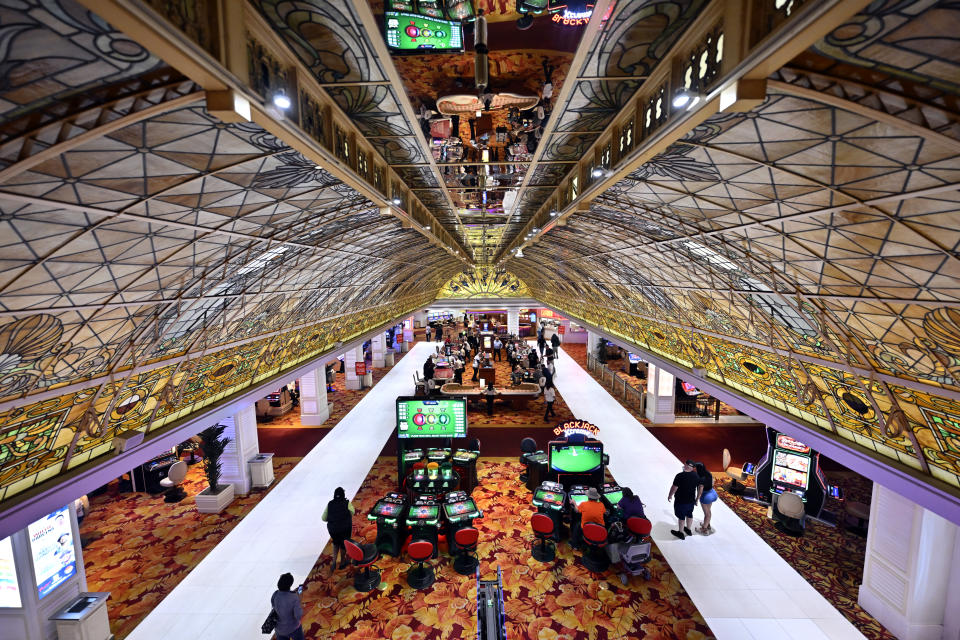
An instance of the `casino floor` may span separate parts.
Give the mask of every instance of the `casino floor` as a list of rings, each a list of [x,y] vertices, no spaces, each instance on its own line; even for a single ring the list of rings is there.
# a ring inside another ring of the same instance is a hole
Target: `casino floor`
[[[712,537],[694,536],[680,542],[668,533],[675,524],[666,494],[670,482],[681,462],[561,348],[555,383],[570,413],[599,426],[609,461],[607,477],[633,489],[643,500],[654,527],[650,580],[634,575],[624,587],[614,567],[599,576],[586,571],[566,540],[558,544],[556,561],[541,564],[531,557],[531,494],[517,478],[521,468],[516,456],[481,456],[478,465],[479,485],[473,495],[485,517],[474,522],[480,533],[478,554],[482,578],[503,570],[508,636],[536,638],[769,638],[861,638],[865,636],[723,501],[715,502]],[[377,527],[365,515],[377,500],[396,485],[396,458],[379,456],[394,427],[394,398],[409,393],[410,379],[433,346],[420,342],[398,362],[292,469],[284,468],[280,480],[186,576],[125,637],[135,640],[180,634],[208,638],[255,638],[278,574],[289,571],[306,584],[304,626],[308,638],[454,638],[475,636],[475,579],[455,573],[445,547],[432,562],[438,579],[431,588],[416,592],[405,583],[410,557],[381,556],[382,584],[366,595],[353,590],[351,567],[329,577],[329,536],[319,516],[336,486],[343,486],[357,508],[354,537],[372,543]],[[518,445],[525,429],[515,425],[504,428]],[[891,638],[881,630],[866,637]],[[111,576],[104,576],[102,588],[108,588]]]

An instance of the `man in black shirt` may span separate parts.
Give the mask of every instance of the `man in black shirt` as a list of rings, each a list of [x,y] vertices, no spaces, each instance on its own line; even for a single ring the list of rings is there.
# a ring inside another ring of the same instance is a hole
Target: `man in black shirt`
[[[694,463],[687,459],[681,472],[676,475],[668,495],[668,502],[675,497],[674,506],[674,512],[678,520],[678,530],[671,530],[671,534],[682,540],[688,535],[692,535],[693,513],[696,501],[696,493],[700,480],[695,470]]]

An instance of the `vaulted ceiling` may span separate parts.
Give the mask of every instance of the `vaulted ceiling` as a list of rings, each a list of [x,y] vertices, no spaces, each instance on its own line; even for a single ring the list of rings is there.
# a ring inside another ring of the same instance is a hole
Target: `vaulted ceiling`
[[[446,165],[435,160],[416,116],[427,89],[416,71],[424,61],[391,59],[379,32],[376,2],[256,0],[225,16],[209,1],[0,0],[0,504],[106,455],[118,430],[163,431],[189,415],[378,325],[422,308],[463,277],[484,274],[528,288],[529,295],[681,365],[702,367],[712,380],[920,475],[960,496],[960,307],[958,271],[960,160],[960,10],[946,2],[603,1],[573,47],[537,45],[512,48],[518,82],[539,83],[543,55],[564,57],[542,143],[503,186],[510,204],[474,229]],[[695,110],[669,106],[678,72],[695,60],[701,101]],[[291,111],[279,112],[270,102],[281,88],[294,100]],[[721,107],[720,94],[732,87],[736,100]]]

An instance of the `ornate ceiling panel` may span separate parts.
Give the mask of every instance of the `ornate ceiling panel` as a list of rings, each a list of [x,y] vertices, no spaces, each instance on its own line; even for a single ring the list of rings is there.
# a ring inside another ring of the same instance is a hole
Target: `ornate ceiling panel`
[[[441,290],[438,298],[492,298],[529,297],[529,291],[522,281],[509,272],[487,268],[478,268],[472,271],[464,271],[455,275]]]
[[[385,321],[429,303],[461,264],[344,184],[254,124],[225,124],[205,111],[200,93],[89,13],[70,3],[48,3],[30,15],[13,11],[11,1],[0,3],[8,28],[3,100],[8,112],[33,121],[33,128],[8,126],[0,153],[0,499],[5,500],[44,480],[111,451],[113,436],[122,429],[154,430],[322,352]],[[44,45],[45,50],[64,53],[41,64],[19,56],[21,33]],[[137,64],[109,62],[118,52],[139,58]],[[32,65],[55,73],[17,75]],[[62,31],[44,30],[34,21],[42,18]],[[314,61],[329,70],[335,61]]]
[[[506,264],[546,302],[679,363],[704,368],[712,379],[953,486],[960,487],[960,345],[960,145],[955,140],[956,91],[944,80],[960,59],[955,39],[946,47],[939,26],[958,17],[940,5],[878,3],[776,74],[763,104],[747,113],[715,116],[592,202],[590,209],[570,219]],[[917,53],[909,90],[924,100],[904,96],[903,73],[866,88],[859,81],[884,67],[878,60],[900,60],[909,51]],[[825,51],[844,64],[823,63]]]

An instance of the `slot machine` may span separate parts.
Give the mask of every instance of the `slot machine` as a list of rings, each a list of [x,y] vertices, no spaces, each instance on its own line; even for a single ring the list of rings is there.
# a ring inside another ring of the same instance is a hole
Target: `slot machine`
[[[828,490],[826,480],[819,464],[819,452],[787,435],[768,427],[766,429],[768,444],[767,452],[756,468],[757,499],[763,502],[771,502],[774,496],[787,492],[795,493],[803,500],[807,516],[815,518],[820,517]]]

